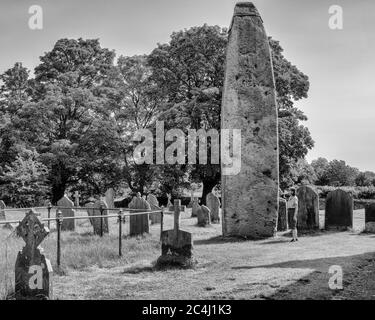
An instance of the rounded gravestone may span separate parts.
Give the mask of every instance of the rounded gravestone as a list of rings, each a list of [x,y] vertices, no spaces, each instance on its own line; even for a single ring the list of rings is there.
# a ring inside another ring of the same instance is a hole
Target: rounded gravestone
[[[199,205],[198,198],[194,198],[193,201],[192,208],[192,212],[191,217],[197,217],[197,214],[200,206]]]
[[[365,206],[365,232],[371,233],[375,233],[375,203],[371,203]]]
[[[148,202],[151,208],[151,210],[155,211],[156,210],[160,210],[159,202],[158,201],[156,197],[152,194],[148,194],[147,198],[147,202]],[[150,216],[151,224],[161,223],[161,214],[159,213],[151,213]]]
[[[64,195],[57,203],[57,205],[61,211],[64,218],[67,217],[74,217],[75,215],[75,211],[73,208],[74,206],[74,202],[69,199],[67,195]],[[75,220],[73,219],[63,219],[62,225],[61,226],[61,230],[66,231],[74,231],[75,229]]]
[[[286,231],[288,228],[287,208],[287,203],[285,199],[281,198],[279,198],[278,220],[277,227],[277,231]]]
[[[140,196],[135,196],[129,204],[129,208],[132,209],[138,209],[136,210],[132,210],[133,215],[130,215],[130,236],[142,235],[144,233],[149,233],[149,219],[148,214],[135,214],[138,212],[150,211],[151,207],[149,203]]]
[[[352,228],[353,224],[353,200],[352,196],[348,193],[340,189],[338,189],[328,193],[326,200],[325,209],[325,228],[328,229],[332,228],[335,229],[341,229]]]
[[[216,196],[211,192],[206,196],[206,202],[207,206],[210,210],[211,218],[211,222],[214,223],[219,223],[220,221],[219,213],[220,207],[220,201],[218,197]]]
[[[200,206],[197,212],[198,224],[198,226],[203,227],[204,227],[210,224],[211,219],[210,218],[210,209],[207,207],[203,205],[201,206]]]
[[[306,186],[302,186],[297,189],[298,207],[298,219],[297,217],[298,225],[298,229],[306,229],[304,230],[319,229],[319,199],[318,194],[310,187]]]

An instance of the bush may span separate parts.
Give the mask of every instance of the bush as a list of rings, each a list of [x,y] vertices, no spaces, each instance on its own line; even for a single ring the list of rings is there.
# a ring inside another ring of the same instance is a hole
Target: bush
[[[375,199],[375,188],[374,186],[362,187],[351,187],[353,186],[345,187],[344,187],[322,186],[316,186],[316,188],[318,192],[320,198],[326,198],[328,192],[338,189],[341,189],[349,193],[353,196],[354,199]]]

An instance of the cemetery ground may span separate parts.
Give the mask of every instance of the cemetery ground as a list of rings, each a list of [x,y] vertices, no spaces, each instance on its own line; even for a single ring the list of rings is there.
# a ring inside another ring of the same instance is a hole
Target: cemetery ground
[[[102,238],[92,235],[92,228],[88,220],[76,220],[76,232],[62,232],[62,264],[60,272],[57,272],[56,259],[56,230],[51,223],[51,233],[42,244],[46,257],[50,259],[54,267],[53,286],[53,299],[60,299],[374,299],[375,293],[374,269],[375,263],[374,234],[365,234],[361,232],[364,226],[364,210],[354,210],[354,230],[342,232],[330,232],[322,231],[301,235],[298,242],[290,243],[288,234],[278,233],[277,237],[264,240],[248,241],[221,238],[221,224],[214,224],[205,228],[196,226],[197,218],[191,218],[189,210],[181,215],[181,229],[192,232],[194,241],[194,253],[198,263],[197,268],[185,270],[177,269],[156,271],[152,266],[161,253],[159,240],[160,232],[160,224],[152,225],[150,234],[142,237],[130,238],[126,236],[129,218],[124,226],[123,257],[118,256],[117,218],[110,219],[110,233]],[[23,240],[16,238],[10,230],[0,229],[0,298],[5,299],[7,295],[12,294],[15,261],[17,252],[23,245]],[[343,270],[343,290],[329,290],[328,282],[331,275],[328,268],[333,265],[340,265]],[[164,230],[171,229],[173,224],[173,216],[166,214]],[[8,219],[20,219],[24,212],[18,212],[7,215]],[[324,221],[324,211],[320,211],[320,221]],[[46,217],[46,212],[42,211],[42,217]],[[84,210],[76,215],[86,214]]]

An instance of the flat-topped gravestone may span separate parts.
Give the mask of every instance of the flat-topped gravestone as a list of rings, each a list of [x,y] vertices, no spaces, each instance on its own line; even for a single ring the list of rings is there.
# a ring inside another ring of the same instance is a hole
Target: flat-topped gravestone
[[[375,233],[375,203],[370,203],[365,206],[365,232],[371,233]]]
[[[5,210],[6,206],[3,200],[0,200],[0,220],[6,220]]]
[[[162,249],[162,254],[157,261],[156,266],[162,268],[168,266],[172,267],[177,266],[185,268],[192,267],[196,262],[193,256],[193,245],[192,234],[186,231],[180,230],[179,225],[180,211],[181,201],[176,199],[174,202],[174,229],[172,230],[163,231],[161,235]]]
[[[73,208],[74,207],[74,203],[66,196],[68,195],[64,195],[57,203],[57,205],[61,211],[64,218],[67,217],[73,217],[75,216],[75,212]],[[75,220],[73,219],[64,219],[61,226],[61,230],[64,231],[74,231],[75,229]]]
[[[333,191],[329,192],[326,198],[325,211],[325,228],[328,229],[332,228],[335,229],[341,229],[352,228],[353,224],[353,200],[352,196],[348,193],[340,189],[338,189]]]
[[[278,218],[277,231],[284,231],[288,230],[288,220],[287,207],[287,203],[285,199],[281,198],[280,197],[279,201]]]
[[[233,149],[237,142],[241,143],[240,150],[242,154],[233,155],[233,162],[239,161],[240,165],[225,164],[222,156],[222,200],[223,236],[238,236],[257,239],[274,236],[276,228],[278,211],[278,191],[279,185],[277,108],[274,78],[269,43],[261,18],[255,6],[249,2],[241,2],[236,4],[229,34],[226,57],[226,62],[221,113],[221,130],[228,130],[233,133]],[[241,130],[241,140],[234,138],[234,129]],[[230,154],[230,147],[221,151]]]
[[[219,223],[220,221],[219,213],[220,207],[220,201],[218,197],[211,192],[206,196],[206,202],[207,206],[210,210],[211,220],[212,223]]]
[[[211,218],[210,217],[210,210],[207,206],[201,205],[197,212],[198,224],[198,226],[203,227],[207,227],[205,226],[210,225]]]
[[[148,202],[150,206],[152,211],[159,210],[161,209],[159,205],[159,203],[156,197],[152,194],[148,194],[147,198],[147,202]],[[153,213],[151,214],[150,215],[150,219],[152,224],[161,223],[161,214],[159,213]]]
[[[198,198],[194,198],[193,201],[192,208],[192,212],[191,217],[197,217],[197,214],[200,207],[199,203],[199,199]]]
[[[297,219],[298,223],[298,229],[304,230],[308,230],[319,229],[319,196],[311,187],[307,186],[302,186],[297,189],[298,207],[298,215]]]
[[[133,215],[130,215],[130,236],[142,235],[144,233],[149,233],[149,219],[148,214],[136,214],[137,212],[141,212],[150,211],[151,207],[149,203],[141,197],[140,193],[138,193],[137,196],[133,197],[132,201],[130,202],[128,207],[131,209],[137,209],[136,211],[132,210]]]
[[[105,193],[105,201],[108,206],[108,208],[115,208],[114,201],[115,193],[113,188],[109,188]]]
[[[18,254],[15,266],[15,294],[16,300],[44,300],[52,298],[52,290],[51,281],[53,269],[50,262],[41,252],[40,244],[49,233],[48,228],[44,226],[39,219],[35,211],[30,210],[17,227],[16,230],[18,236],[22,237],[26,244]]]

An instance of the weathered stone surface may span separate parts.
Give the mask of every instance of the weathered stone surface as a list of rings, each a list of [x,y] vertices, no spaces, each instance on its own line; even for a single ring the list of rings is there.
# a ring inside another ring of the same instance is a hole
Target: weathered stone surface
[[[50,261],[42,254],[39,246],[44,239],[49,233],[48,228],[44,226],[39,219],[37,214],[32,210],[26,214],[26,215],[22,221],[18,226],[16,230],[18,236],[22,237],[26,244],[18,254],[15,266],[15,295],[17,300],[44,300],[52,298],[51,282],[52,272],[52,267]]]
[[[150,206],[152,211],[161,209],[159,205],[159,203],[156,197],[152,194],[148,194],[147,198],[147,202],[148,202]],[[151,224],[156,224],[161,222],[161,214],[159,213],[151,213],[150,216]]]
[[[207,206],[201,205],[197,212],[198,224],[198,226],[203,227],[210,225],[211,218],[210,217],[210,210]]]
[[[365,206],[365,232],[371,233],[375,233],[375,203],[371,203]]]
[[[64,218],[67,217],[73,217],[75,216],[75,212],[73,208],[74,207],[74,203],[65,195],[57,202],[57,205],[61,211]],[[74,231],[75,229],[75,220],[73,219],[67,219],[69,220],[64,219],[61,226],[61,230],[64,231]]]
[[[130,236],[142,235],[144,233],[149,233],[149,215],[147,214],[140,214],[138,215],[131,215],[130,218]],[[132,213],[143,212],[152,210],[150,205],[147,201],[142,198],[140,194],[137,194],[137,196],[133,198],[131,202],[129,204],[129,208],[132,209],[137,209],[139,210],[135,211],[132,210]]]
[[[193,255],[192,251],[193,247],[192,234],[188,232],[179,229],[179,224],[181,201],[176,199],[174,202],[174,229],[172,230],[163,231],[161,236],[162,248],[162,254],[157,261],[156,266],[159,267],[173,266],[186,267],[191,267],[197,262],[193,259]]]
[[[197,217],[197,214],[200,207],[199,203],[199,199],[198,198],[194,198],[193,201],[192,208],[192,212],[191,217]]]
[[[281,198],[279,198],[278,220],[277,227],[277,231],[284,231],[288,230],[288,226],[287,207],[287,203],[285,199]]]
[[[114,201],[115,193],[113,188],[109,188],[105,193],[105,199],[106,203],[110,209],[115,208]]]
[[[310,187],[306,186],[302,186],[297,189],[298,207],[298,215],[297,219],[298,223],[298,229],[307,230],[319,229],[319,197],[317,193]]]
[[[6,206],[3,200],[0,200],[0,220],[6,220],[6,217],[5,212]]]
[[[211,218],[211,222],[214,223],[219,223],[220,221],[219,211],[220,209],[220,201],[218,197],[216,196],[211,192],[206,196],[206,202],[207,206],[210,210]]]
[[[334,228],[342,228],[344,229],[353,226],[353,200],[352,196],[348,193],[340,189],[339,189],[329,192],[326,198],[325,215],[325,229]]]
[[[228,40],[225,75],[222,107],[221,111],[222,129],[241,129],[241,165],[240,172],[235,175],[223,175],[225,166],[222,162],[222,208],[223,230],[224,236],[241,236],[251,238],[273,237],[276,229],[278,206],[278,138],[276,96],[269,44],[263,25],[262,20],[255,6],[249,2],[236,4]]]
[[[108,210],[106,210],[108,207],[105,201],[101,200],[96,200],[95,202],[93,201],[90,202],[85,204],[91,225],[93,226],[93,231],[95,235],[101,235],[101,229],[103,226],[103,234],[105,233],[109,233],[108,219],[107,217],[103,218],[91,218],[94,216],[99,216],[101,215],[101,211],[100,209],[102,205],[103,209],[103,216],[107,216],[108,214]],[[103,220],[103,224],[101,224],[101,219]]]

